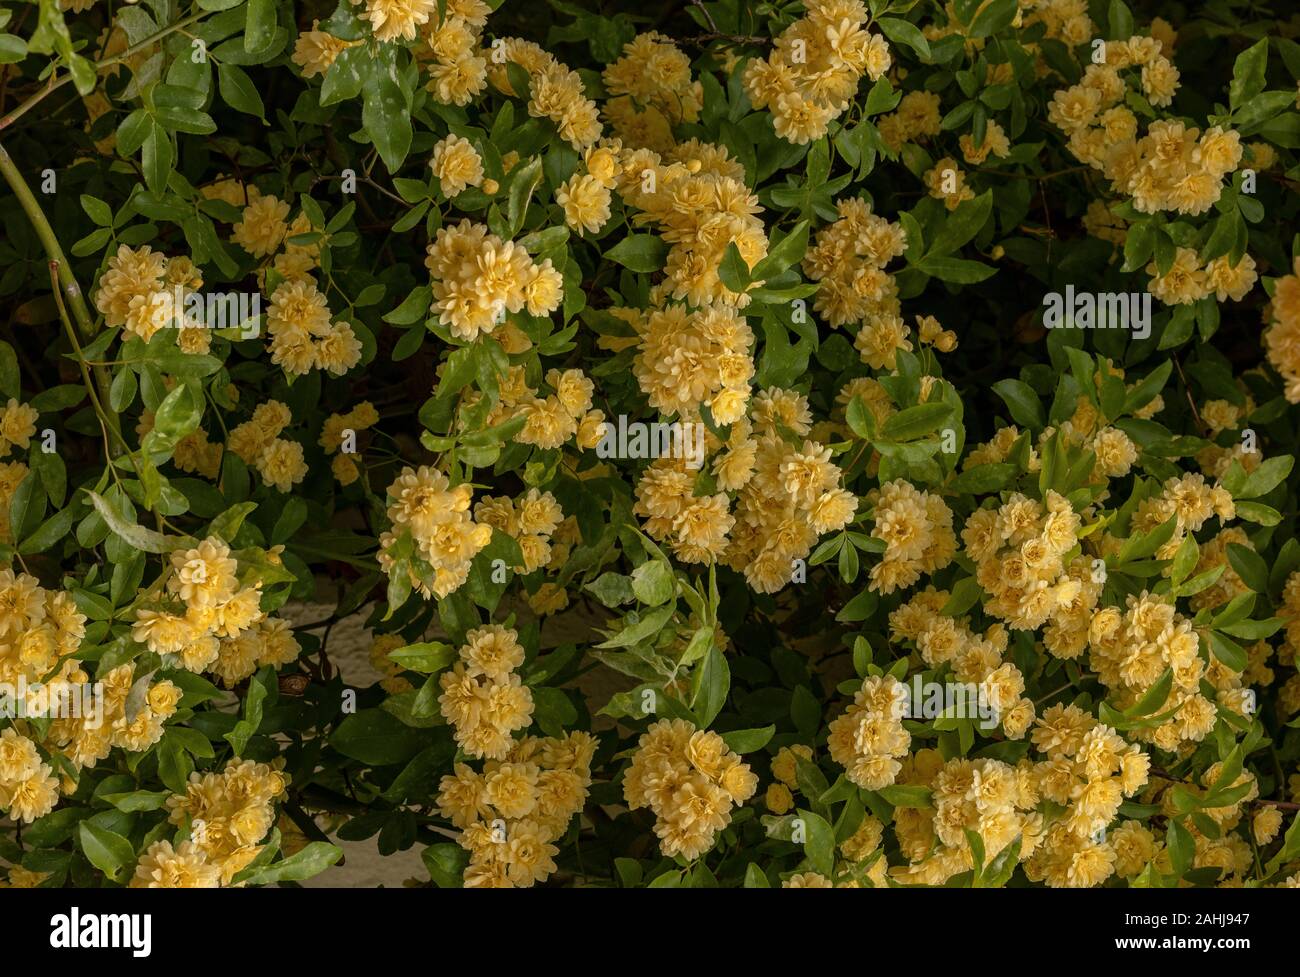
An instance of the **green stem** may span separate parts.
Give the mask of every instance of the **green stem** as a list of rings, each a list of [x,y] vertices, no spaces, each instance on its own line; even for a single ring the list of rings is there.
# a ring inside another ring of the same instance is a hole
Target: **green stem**
[[[61,290],[66,299],[83,337],[90,339],[94,332],[94,325],[84,298],[55,234],[22,174],[4,147],[0,144],[0,172],[14,193],[52,263],[57,263],[57,274]]]
[[[22,174],[4,147],[0,144],[0,172],[14,193],[48,256],[54,293],[61,310],[69,308],[83,337],[88,340],[93,336],[95,327],[81,289],[77,282],[55,233]],[[94,370],[94,377],[103,401],[107,402],[112,379],[105,368],[96,366]],[[120,445],[122,437],[116,413],[108,412],[107,420]],[[81,361],[81,352],[74,332],[69,329],[69,336]],[[92,401],[97,401],[95,390],[87,383]],[[101,420],[106,417],[101,411]]]

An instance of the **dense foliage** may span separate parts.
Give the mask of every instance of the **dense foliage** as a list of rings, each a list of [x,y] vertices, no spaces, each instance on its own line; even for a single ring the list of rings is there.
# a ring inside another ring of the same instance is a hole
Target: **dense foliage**
[[[1026,0],[846,0],[505,4],[468,0],[37,0],[0,8],[0,170],[6,178],[0,400],[0,871],[10,885],[256,885],[328,877],[342,839],[422,852],[430,886],[1300,886],[1300,560],[1293,465],[1300,405],[1300,241],[1297,237],[1299,21],[1284,4]],[[358,614],[373,637],[374,684],[347,685],[330,659],[335,624]]]

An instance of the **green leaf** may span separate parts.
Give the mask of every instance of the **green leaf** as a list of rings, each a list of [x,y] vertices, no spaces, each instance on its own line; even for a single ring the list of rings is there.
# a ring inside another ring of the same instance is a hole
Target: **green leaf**
[[[390,173],[396,173],[409,152],[413,135],[411,120],[405,96],[397,82],[379,67],[372,75],[364,90],[362,117],[363,126]]]
[[[1232,641],[1217,632],[1211,632],[1210,637],[1210,645],[1215,657],[1219,659],[1226,666],[1236,672],[1244,671],[1248,663],[1248,656],[1244,649]]]
[[[974,466],[954,477],[948,486],[948,490],[958,495],[984,494],[1000,490],[1010,484],[1017,474],[1016,466],[1008,463],[987,463]]]
[[[1268,569],[1263,559],[1259,554],[1245,546],[1235,543],[1229,543],[1227,551],[1228,562],[1250,589],[1257,593],[1264,594],[1268,593]]]
[[[639,601],[647,605],[657,606],[669,600],[676,593],[676,579],[669,565],[660,560],[651,560],[636,568],[631,575],[633,592]]]
[[[984,281],[996,273],[996,268],[977,261],[941,256],[929,256],[916,263],[917,269],[942,281],[957,284],[972,284]]]
[[[112,532],[133,547],[147,553],[163,553],[171,550],[166,537],[162,534],[134,524],[127,523],[115,509],[101,496],[93,492],[88,492],[91,503]]]
[[[1012,417],[1017,423],[1034,431],[1040,431],[1047,425],[1042,402],[1032,388],[1020,380],[1008,378],[993,384],[992,388],[1007,405]]]
[[[1011,25],[1018,11],[1018,0],[990,0],[980,6],[978,12],[972,20],[968,29],[969,36],[975,38],[987,37],[1000,31]]]
[[[458,651],[453,646],[438,642],[422,642],[401,647],[389,653],[389,658],[406,669],[426,674],[436,673],[450,666],[458,656]]]
[[[929,44],[919,28],[907,21],[898,18],[885,17],[876,19],[875,24],[888,39],[911,48],[920,56],[923,61],[928,61],[932,58]]]
[[[415,286],[399,306],[383,316],[383,321],[396,325],[411,325],[429,316],[432,302],[432,289],[426,285]]]
[[[344,718],[330,738],[330,746],[344,755],[374,766],[392,765],[405,762],[426,745],[425,736],[421,731],[407,726],[389,713],[379,709],[364,709]]]
[[[536,157],[513,174],[509,192],[507,210],[507,219],[512,237],[516,235],[523,226],[529,201],[536,187],[541,182],[543,165],[541,157]]]
[[[800,808],[797,816],[804,821],[804,851],[810,868],[829,879],[833,876],[834,868],[835,836],[834,830],[826,820],[817,814]]]
[[[734,241],[730,241],[726,247],[723,258],[718,269],[719,278],[726,287],[732,291],[739,293],[744,292],[750,283],[750,270]]]
[[[243,69],[233,64],[223,63],[218,65],[219,92],[223,100],[229,105],[239,111],[264,119],[265,111],[262,99],[256,87]]]
[[[113,213],[111,208],[108,204],[96,197],[86,194],[81,194],[80,201],[83,209],[96,225],[103,227],[111,227],[113,220]]]
[[[954,411],[949,404],[939,402],[921,404],[907,408],[893,415],[885,422],[882,432],[884,436],[896,441],[911,441],[924,436],[938,429]]]
[[[167,791],[145,791],[141,790],[122,793],[99,794],[100,798],[122,811],[129,813],[159,810],[165,807],[167,801],[172,795]]]
[[[166,189],[174,161],[174,152],[170,138],[166,130],[158,122],[154,121],[142,143],[142,154],[141,163],[147,187],[153,193],[162,194]]]
[[[245,51],[251,54],[264,50],[272,43],[277,22],[276,0],[249,0],[247,11],[243,45]]]
[[[807,250],[810,223],[806,220],[801,220],[752,268],[751,273],[751,281],[766,281],[776,277],[802,260]]]
[[[82,822],[78,829],[80,846],[87,859],[113,881],[120,881],[127,868],[135,863],[135,852],[130,840],[88,820]]]
[[[694,674],[692,708],[700,722],[701,728],[709,726],[725,704],[730,685],[730,670],[724,655],[717,647],[713,645]]]
[[[293,855],[253,872],[241,880],[246,885],[263,885],[287,881],[299,882],[314,877],[339,861],[344,853],[340,848],[330,843],[317,841],[310,843]]]
[[[766,746],[777,730],[773,724],[765,727],[730,731],[720,735],[729,749],[740,755],[756,752]]]
[[[233,729],[223,736],[231,744],[236,757],[241,757],[249,739],[256,733],[262,722],[263,715],[262,704],[268,694],[266,683],[275,681],[273,671],[268,668],[250,680],[244,703],[243,716]]]
[[[1246,479],[1240,490],[1233,492],[1234,498],[1251,499],[1265,495],[1287,478],[1294,466],[1294,458],[1290,455],[1282,455],[1264,460]]]
[[[666,604],[641,615],[635,623],[631,623],[612,637],[595,646],[599,648],[608,648],[629,647],[657,635],[675,612],[675,607],[671,604]]]
[[[987,191],[973,199],[965,201],[947,216],[944,223],[930,244],[925,261],[926,264],[932,258],[950,254],[975,237],[984,226],[990,216],[992,208],[992,191]]]
[[[894,807],[923,809],[932,807],[931,790],[923,786],[892,785],[881,789],[877,793]]]
[[[661,269],[668,250],[667,245],[657,236],[650,234],[630,234],[605,253],[605,257],[637,273],[652,273]]]
[[[1230,105],[1235,110],[1240,108],[1264,90],[1266,79],[1269,39],[1265,37],[1239,55],[1234,62],[1232,81],[1229,86]]]

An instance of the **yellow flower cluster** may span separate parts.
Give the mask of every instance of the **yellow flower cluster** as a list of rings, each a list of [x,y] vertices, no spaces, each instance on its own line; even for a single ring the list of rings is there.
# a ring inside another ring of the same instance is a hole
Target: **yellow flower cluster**
[[[743,417],[751,394],[750,385],[755,369],[750,353],[755,338],[747,321],[726,305],[713,305],[692,311],[675,302],[660,309],[626,310],[640,339],[632,370],[651,407],[670,416],[676,414],[684,419],[698,417],[700,408],[707,404],[716,424],[731,425]]]
[[[811,431],[811,415],[807,399],[795,391],[770,387],[760,392],[751,403],[752,424],[734,424],[726,452],[713,462],[720,489],[738,489],[735,523],[725,554],[727,565],[737,572],[743,572],[751,589],[770,594],[788,583],[821,534],[841,530],[852,521],[859,503],[857,496],[842,487],[842,470],[831,461],[831,449],[807,438]],[[786,440],[782,427],[795,436],[793,441]]]
[[[1001,725],[1006,736],[1013,740],[1022,739],[1035,717],[1034,703],[1024,696],[1025,678],[1014,664],[1002,661],[1009,644],[1007,630],[1003,624],[992,624],[981,637],[969,627],[969,618],[956,619],[941,612],[951,596],[949,592],[931,587],[919,592],[889,614],[890,635],[894,641],[911,641],[926,666],[936,669],[949,664],[955,681],[973,684],[977,699],[966,707],[978,707],[982,701],[992,712],[992,718]]]
[[[469,511],[472,497],[472,486],[463,483],[452,489],[445,474],[422,465],[418,470],[406,466],[387,490],[388,516],[394,528],[381,534],[378,560],[382,569],[389,575],[404,573],[413,587],[426,597],[445,597],[466,582],[472,558],[491,541],[491,526],[474,523]]]
[[[483,0],[448,0],[441,9],[442,19],[433,18],[424,29],[423,42],[416,52],[417,60],[427,63],[430,79],[427,86],[438,102],[445,104],[466,105],[487,87],[487,61],[478,50],[481,34],[491,9]]]
[[[446,197],[453,198],[469,187],[480,187],[484,181],[484,173],[481,158],[471,141],[452,133],[435,143],[430,162],[430,166]]]
[[[279,436],[292,420],[290,409],[280,401],[269,400],[254,409],[251,419],[230,430],[226,447],[247,465],[256,468],[266,484],[284,493],[304,479],[308,471],[302,444]]]
[[[611,190],[615,188],[621,141],[604,141],[587,149],[584,155],[583,166],[575,170],[571,175],[556,191],[555,200],[564,210],[566,225],[579,233],[597,234],[610,219],[612,198]]]
[[[325,421],[318,443],[327,453],[333,455],[331,466],[334,476],[344,486],[350,485],[360,477],[360,470],[357,462],[355,446],[350,451],[342,451],[346,432],[351,432],[353,437],[377,423],[380,415],[369,401],[363,401],[345,414],[331,414]]]
[[[524,423],[516,437],[519,442],[545,449],[559,448],[576,436],[581,447],[593,447],[600,437],[603,412],[591,409],[594,384],[578,369],[548,370],[545,381],[555,392],[542,397],[528,389],[522,380],[522,373],[516,373],[512,367],[512,377],[519,381],[510,394],[510,404],[506,406],[506,395],[503,388],[501,409],[503,416],[524,415]]]
[[[442,715],[453,726],[456,742],[466,754],[481,759],[504,760],[514,746],[513,733],[531,724],[534,703],[530,689],[523,684],[517,670],[523,664],[525,653],[516,631],[496,624],[489,624],[467,632],[466,643],[459,649],[460,661],[438,677],[442,694],[438,697]]]
[[[505,322],[506,313],[517,313],[525,309],[533,316],[544,316],[557,309],[563,297],[563,278],[547,258],[539,265],[533,262],[526,249],[514,242],[506,242],[483,226],[464,219],[458,225],[440,228],[428,249],[425,264],[430,273],[433,301],[431,309],[457,338],[471,342],[481,333],[490,333]]]
[[[548,119],[555,125],[560,137],[581,152],[601,139],[602,129],[596,104],[586,96],[581,76],[569,69],[535,43],[516,38],[506,38],[495,41],[487,77],[497,90],[509,96],[518,96],[511,85],[505,65],[511,63],[520,65],[529,75],[529,115]]]
[[[794,806],[793,793],[798,790],[797,772],[799,760],[812,761],[814,754],[812,748],[804,744],[796,744],[789,747],[781,747],[772,761],[771,768],[775,781],[767,788],[764,801],[768,809],[775,815],[784,815]]]
[[[31,470],[23,462],[15,461],[13,462],[0,462],[0,541],[12,544],[18,541],[14,538],[14,529],[11,523],[11,506],[14,495]]]
[[[878,790],[893,783],[901,769],[899,758],[907,755],[912,739],[901,723],[906,711],[907,688],[892,676],[868,676],[855,694],[853,703],[829,725],[827,745],[833,760],[844,768],[849,781],[866,790]]]
[[[662,239],[670,245],[664,269],[665,279],[651,290],[651,300],[657,304],[669,296],[701,308],[716,302],[744,308],[751,300],[748,294],[730,291],[717,273],[729,245],[733,242],[749,269],[767,255],[768,243],[763,223],[756,215],[763,210],[745,182],[744,168],[722,147],[692,139],[661,155],[649,149],[622,149],[618,188],[624,201],[641,212],[633,218],[636,225],[657,224]]]
[[[304,78],[311,78],[317,75],[324,75],[342,52],[361,42],[344,40],[319,29],[319,19],[313,19],[311,30],[299,33],[290,59],[302,69]]]
[[[50,765],[42,760],[35,743],[10,727],[0,732],[0,810],[12,819],[29,823],[51,811],[58,798],[58,781]]]
[[[236,758],[228,762],[222,773],[191,773],[185,794],[171,796],[166,803],[170,824],[189,828],[190,840],[174,850],[165,842],[153,845],[141,859],[131,884],[135,887],[215,887],[230,884],[235,875],[245,868],[262,850],[261,843],[275,822],[275,802],[286,798],[289,778],[283,771],[283,758],[278,758],[269,765]]]
[[[458,841],[471,855],[463,877],[467,888],[529,887],[545,880],[557,869],[553,859],[559,849],[552,843],[564,834],[572,818],[582,810],[591,782],[591,765],[597,740],[586,732],[572,731],[561,737],[525,737],[512,744],[504,758],[488,760],[480,774],[464,763],[455,764],[453,774],[442,777],[437,798],[439,812],[462,831]]]
[[[240,220],[232,226],[232,240],[255,258],[264,258],[276,253],[291,232],[288,220],[290,209],[289,204],[272,195],[262,195],[255,186],[250,185],[243,188],[247,198]]]
[[[1110,689],[1114,707],[1121,710],[1131,707],[1159,680],[1167,669],[1172,671],[1172,689],[1160,712],[1170,717],[1156,726],[1141,726],[1130,733],[1135,738],[1169,751],[1202,740],[1213,728],[1218,714],[1214,704],[1200,692],[1206,664],[1199,654],[1199,639],[1190,621],[1177,612],[1170,600],[1145,592],[1127,597],[1125,611],[1113,606],[1096,610],[1089,629],[1089,664],[1103,684]]]
[[[1061,658],[1075,658],[1084,650],[1091,613],[1100,598],[1102,584],[1093,578],[1091,561],[1077,555],[1067,561],[1077,546],[1081,521],[1067,499],[1049,489],[1045,503],[1014,492],[1001,507],[976,509],[967,520],[961,535],[968,556],[976,565],[976,579],[988,596],[983,605],[986,612],[1006,622],[1014,630],[1036,630],[1051,621],[1042,636],[1049,652]]]
[[[837,200],[838,219],[817,231],[803,262],[804,272],[820,285],[813,306],[834,327],[866,320],[870,337],[891,335],[891,341],[863,340],[860,350],[866,358],[868,349],[880,349],[879,354],[865,359],[878,369],[885,365],[894,368],[893,349],[903,345],[907,328],[902,325],[895,278],[883,269],[892,260],[902,255],[906,248],[906,234],[901,226],[873,213],[869,201],[857,198]]]
[[[1048,110],[1049,120],[1069,136],[1069,149],[1078,159],[1104,174],[1117,192],[1131,196],[1135,209],[1146,214],[1169,210],[1188,215],[1202,214],[1217,202],[1223,190],[1223,178],[1239,165],[1243,153],[1239,133],[1216,126],[1203,132],[1178,120],[1154,120],[1140,139],[1137,118],[1124,102],[1129,90],[1121,69],[1141,66],[1141,86],[1153,105],[1168,106],[1177,85],[1178,70],[1159,53],[1162,43],[1152,38],[1134,36],[1128,41],[1106,41],[1106,65],[1089,64],[1080,83],[1056,92]]]
[[[1033,881],[1045,880],[1053,887],[1085,887],[1099,884],[1115,871],[1116,850],[1103,839],[1125,799],[1133,797],[1147,782],[1150,760],[1140,749],[1075,705],[1056,705],[1046,709],[1030,735],[1034,746],[1045,758],[1033,767],[1039,796],[1064,809],[1045,826],[1040,843],[1026,864],[1026,875]]]
[[[128,887],[137,888],[219,888],[221,884],[221,868],[209,863],[203,850],[190,840],[174,845],[169,840],[155,841],[140,857]]]
[[[758,778],[736,753],[730,751],[718,733],[697,729],[686,719],[658,720],[639,738],[638,747],[624,778],[624,796],[631,810],[649,807],[656,818],[654,829],[664,856],[694,859],[711,849],[718,833],[730,824],[732,807],[744,804],[757,790]]]
[[[181,256],[170,258],[146,245],[136,249],[121,244],[117,251],[108,261],[93,298],[96,309],[104,315],[105,324],[110,327],[119,327],[147,341],[162,328],[178,327],[178,346],[187,353],[206,353],[210,346],[210,331],[189,319],[185,312],[186,296],[204,283],[200,273],[189,257]],[[176,303],[176,286],[181,288],[182,305]]]
[[[965,182],[965,176],[952,157],[943,157],[935,163],[933,167],[922,176],[930,197],[943,201],[946,209],[950,211],[954,210],[964,201],[974,199],[975,193]]]
[[[319,264],[321,244],[319,240],[303,244],[293,244],[293,237],[319,232],[305,212],[300,211],[290,222],[290,205],[272,195],[263,195],[255,185],[245,185],[234,179],[223,179],[203,188],[203,195],[224,201],[242,209],[240,220],[232,226],[232,241],[256,258],[264,259],[273,256],[269,269],[263,264],[257,271],[259,285],[265,287],[269,270],[273,271],[286,281],[314,284],[310,274]],[[301,372],[316,364],[308,362]]]
[[[940,96],[936,93],[916,89],[903,95],[896,110],[880,118],[877,124],[882,140],[891,152],[897,153],[905,143],[922,141],[939,134],[941,130]]]
[[[419,27],[439,16],[439,0],[364,0],[365,8],[359,14],[360,18],[369,22],[378,41],[392,41],[400,39],[410,41],[416,38]]]
[[[213,535],[189,550],[178,549],[170,555],[171,568],[165,579],[166,599],[149,600],[137,610],[132,632],[134,640],[179,666],[194,672],[211,671],[230,688],[264,665],[278,666],[293,661],[301,649],[284,619],[267,619],[261,608],[261,582],[241,583],[239,564],[224,541]]]
[[[173,450],[173,462],[179,470],[186,472],[196,472],[210,479],[216,479],[220,471],[224,448],[220,442],[209,442],[206,431],[200,428],[181,438],[176,444]],[[150,429],[153,421],[152,413],[146,412]],[[146,418],[142,415],[142,425]]]
[[[59,782],[46,762],[31,764],[37,744],[48,753],[58,750],[74,768],[92,767],[115,747],[135,752],[147,749],[161,738],[164,720],[174,713],[181,694],[176,685],[162,680],[141,690],[144,699],[127,710],[127,700],[135,683],[134,664],[119,665],[93,683],[75,656],[85,636],[85,619],[68,593],[43,589],[35,578],[4,569],[0,571],[0,681],[9,689],[10,705],[21,718],[50,720],[47,727],[27,723],[26,737],[10,727],[0,742],[0,806],[13,818],[30,821],[49,812],[57,800]],[[73,781],[65,779],[64,788],[74,790]]]
[[[805,16],[793,22],[775,40],[767,59],[751,61],[744,74],[745,89],[756,110],[770,109],[776,134],[797,146],[825,136],[832,121],[844,112],[855,95],[863,75],[876,82],[890,67],[892,58],[884,38],[865,29],[867,12],[861,0],[810,0],[804,4]]]
[[[963,134],[958,141],[965,161],[970,165],[977,166],[983,164],[990,155],[1004,159],[1010,152],[1010,142],[1005,132],[997,122],[989,121],[986,126],[986,130],[983,142],[979,146],[975,146],[973,134]]]
[[[1147,273],[1152,276],[1148,289],[1153,296],[1168,305],[1190,304],[1213,294],[1221,302],[1230,297],[1238,302],[1250,291],[1257,279],[1254,258],[1244,254],[1235,266],[1230,263],[1230,256],[1226,255],[1213,259],[1202,267],[1195,249],[1178,247],[1170,268],[1163,274],[1159,273],[1157,264],[1153,261],[1146,266]]]
[[[1039,801],[1028,762],[1015,766],[993,759],[970,759],[958,757],[945,762],[936,750],[919,750],[905,762],[898,782],[931,788],[931,807],[896,809],[894,826],[900,849],[910,864],[890,869],[891,877],[904,884],[941,885],[954,875],[973,868],[974,856],[966,832],[978,834],[988,861],[1019,837],[1021,841],[1020,860],[1026,860],[1039,842],[1042,818],[1033,809]]]
[[[1172,477],[1165,482],[1160,493],[1149,497],[1140,502],[1134,514],[1131,529],[1136,532],[1149,533],[1172,518],[1177,520],[1174,535],[1154,553],[1157,559],[1172,559],[1187,532],[1198,532],[1210,518],[1216,517],[1224,524],[1236,517],[1235,504],[1231,494],[1219,484],[1209,485],[1200,473],[1188,473],[1178,477]],[[1112,545],[1108,534],[1107,544]]]
[[[0,458],[7,456],[13,448],[27,449],[36,431],[36,422],[40,415],[36,409],[13,398],[9,398],[6,404],[0,410]]]
[[[871,566],[870,589],[885,594],[916,583],[923,573],[930,574],[951,563],[957,548],[956,536],[952,529],[952,513],[941,497],[933,493],[920,491],[906,481],[894,480],[869,493],[868,498],[874,506],[874,536],[886,542],[886,549],[879,562]]]
[[[331,322],[332,317],[326,299],[309,275],[283,281],[273,293],[266,314],[271,360],[291,375],[303,375],[314,368],[326,370],[333,375],[341,376],[360,362],[361,344],[350,324],[342,320]]]
[[[682,123],[696,123],[703,104],[702,84],[692,79],[689,59],[668,37],[652,31],[640,34],[624,46],[621,56],[603,70],[602,81],[609,96],[601,111],[620,138],[637,148],[648,148],[660,153],[670,152],[675,142],[671,128]]]
[[[478,523],[488,525],[512,537],[519,545],[523,558],[523,565],[511,568],[516,572],[528,574],[552,561],[550,538],[564,520],[562,509],[552,494],[533,488],[517,504],[508,496],[496,497],[486,496],[474,506],[474,518]]]
[[[1270,364],[1276,369],[1283,379],[1286,399],[1291,403],[1300,403],[1300,257],[1293,264],[1292,273],[1278,278],[1270,307],[1270,320],[1263,336],[1264,344]]]

